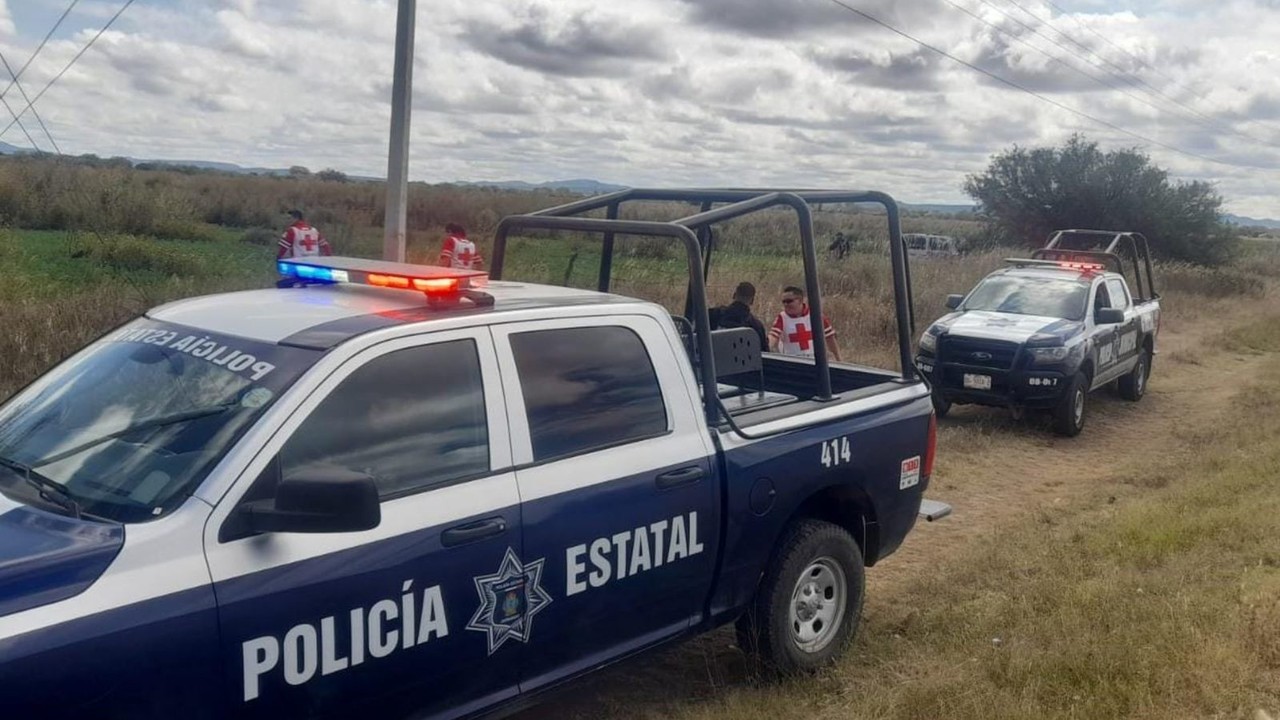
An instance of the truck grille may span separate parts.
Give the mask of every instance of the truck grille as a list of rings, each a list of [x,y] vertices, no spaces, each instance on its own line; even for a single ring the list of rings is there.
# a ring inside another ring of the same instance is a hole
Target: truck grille
[[[1000,370],[1009,370],[1013,367],[1019,345],[1010,342],[949,337],[945,336],[939,340],[939,358],[941,362],[983,367]]]

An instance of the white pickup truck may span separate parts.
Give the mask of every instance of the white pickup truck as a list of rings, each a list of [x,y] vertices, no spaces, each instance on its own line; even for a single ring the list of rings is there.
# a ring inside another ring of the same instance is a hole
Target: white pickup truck
[[[280,273],[302,285],[194,298],[155,308],[64,361],[0,408],[0,681],[6,718],[101,718],[462,717],[521,702],[616,659],[736,621],[744,647],[783,672],[818,668],[847,646],[859,621],[865,570],[896,550],[920,515],[942,517],[949,508],[922,500],[934,464],[935,428],[928,389],[913,373],[906,324],[901,329],[904,365],[895,371],[764,354],[752,330],[710,331],[702,281],[701,229],[776,204],[795,208],[809,268],[815,267],[808,201],[869,200],[892,201],[878,194],[684,193],[725,206],[666,224],[525,215],[505,220],[496,242],[493,275],[346,257],[281,260]],[[608,236],[646,234],[670,237],[689,253],[692,306],[682,319],[653,303],[617,295],[499,280],[508,232],[534,228],[596,231]],[[610,208],[673,191],[628,191],[605,200]],[[812,272],[808,276],[816,311],[822,298]]]

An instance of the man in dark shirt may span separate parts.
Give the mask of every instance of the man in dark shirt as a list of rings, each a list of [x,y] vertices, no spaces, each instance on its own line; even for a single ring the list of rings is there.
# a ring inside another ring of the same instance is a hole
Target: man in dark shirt
[[[747,327],[754,329],[759,337],[761,350],[767,348],[766,332],[763,325],[752,313],[751,307],[754,302],[756,291],[754,286],[748,282],[740,282],[736,288],[733,297],[733,301],[727,306],[716,307],[709,310],[709,317],[712,329],[725,329]]]

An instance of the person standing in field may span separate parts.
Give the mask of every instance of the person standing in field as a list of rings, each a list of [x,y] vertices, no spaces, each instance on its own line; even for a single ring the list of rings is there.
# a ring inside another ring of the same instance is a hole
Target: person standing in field
[[[285,230],[279,241],[277,259],[311,257],[332,255],[332,250],[329,244],[316,228],[307,223],[301,210],[294,209],[288,212],[292,222]]]
[[[813,357],[813,324],[810,317],[810,309],[805,300],[805,293],[800,287],[788,286],[783,289],[781,300],[784,310],[778,314],[768,334],[770,351],[792,356]],[[840,361],[840,355],[834,328],[825,314],[822,318],[822,330],[831,360]]]
[[[307,223],[302,212],[296,208],[287,212],[292,222],[285,230],[278,243],[277,260],[323,256],[332,256],[332,250],[329,244],[316,228]],[[294,287],[300,283],[294,277],[283,277],[275,284],[281,288]]]
[[[457,269],[478,270],[483,266],[483,259],[479,253],[475,243],[468,239],[465,228],[455,223],[448,223],[445,228],[447,234],[442,247],[438,262],[440,266]]]

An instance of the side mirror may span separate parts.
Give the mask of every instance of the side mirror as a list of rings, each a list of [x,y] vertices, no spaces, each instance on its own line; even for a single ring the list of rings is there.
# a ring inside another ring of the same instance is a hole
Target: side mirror
[[[1112,308],[1103,308],[1095,311],[1095,322],[1100,325],[1117,324],[1122,324],[1125,320],[1125,315],[1123,310]]]
[[[373,480],[366,475],[336,468],[326,467],[308,471],[301,475],[281,480],[276,490],[275,497],[247,503],[237,511],[246,515],[246,524],[253,533],[282,532],[327,533],[350,532],[372,529],[380,524],[380,502],[377,488]]]
[[[954,294],[947,295],[946,303],[946,307],[953,310],[957,309],[964,300],[964,295]]]

